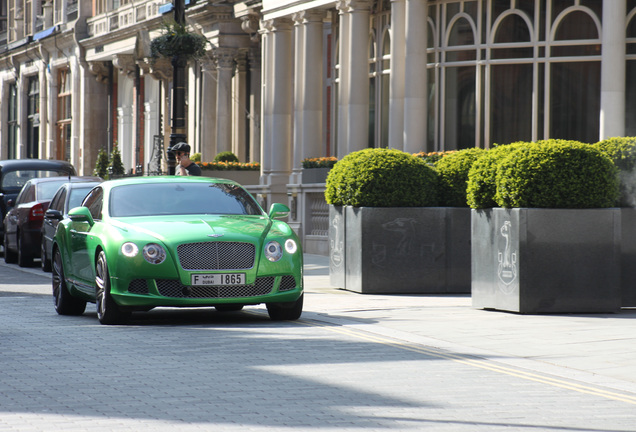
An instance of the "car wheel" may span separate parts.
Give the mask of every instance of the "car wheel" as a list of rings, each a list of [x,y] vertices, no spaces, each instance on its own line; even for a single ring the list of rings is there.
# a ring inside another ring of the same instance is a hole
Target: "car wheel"
[[[42,238],[41,245],[41,254],[40,252],[41,260],[41,267],[44,272],[49,272],[52,270],[52,266],[51,261],[48,257],[46,251],[46,245],[45,240],[46,239]]]
[[[7,234],[5,231],[4,236],[4,258],[6,263],[9,264],[16,263],[18,258],[16,253],[12,251],[8,248],[8,241]]]
[[[244,306],[239,304],[228,304],[226,305],[216,305],[215,308],[217,311],[224,312],[238,311],[242,310]]]
[[[86,301],[73,297],[68,290],[65,280],[61,255],[60,251],[56,250],[54,253],[54,257],[52,265],[52,288],[56,312],[61,315],[80,315],[84,313],[86,306]]]
[[[17,260],[20,267],[29,267],[33,265],[33,258],[31,254],[24,250],[24,242],[20,233],[18,233],[17,238],[17,250],[18,256]]]
[[[105,325],[124,324],[130,316],[130,312],[122,311],[111,296],[110,291],[110,281],[105,252],[100,251],[96,265],[96,275],[95,279],[96,287],[96,299],[97,315],[100,323]]]
[[[303,301],[304,293],[297,300],[293,302],[271,303],[266,303],[267,310],[269,315],[272,320],[296,320],[301,317],[303,306]]]

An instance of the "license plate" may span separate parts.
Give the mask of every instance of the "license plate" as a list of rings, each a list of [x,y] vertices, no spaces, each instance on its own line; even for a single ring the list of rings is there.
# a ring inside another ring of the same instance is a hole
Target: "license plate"
[[[194,286],[219,285],[245,285],[245,274],[237,273],[230,273],[226,274],[191,274],[191,284]]]

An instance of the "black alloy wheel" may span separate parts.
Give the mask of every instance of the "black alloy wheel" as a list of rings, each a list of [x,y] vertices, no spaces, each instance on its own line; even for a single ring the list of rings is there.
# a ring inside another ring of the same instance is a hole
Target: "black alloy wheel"
[[[106,257],[104,251],[100,251],[96,265],[95,279],[96,289],[96,301],[97,315],[100,323],[106,325],[125,324],[132,314],[128,311],[122,311],[110,294],[110,280]]]
[[[67,287],[64,275],[61,253],[58,248],[54,252],[54,257],[52,265],[52,288],[54,301],[56,312],[60,315],[81,315],[84,313],[86,306],[86,301],[77,298],[71,295]]]

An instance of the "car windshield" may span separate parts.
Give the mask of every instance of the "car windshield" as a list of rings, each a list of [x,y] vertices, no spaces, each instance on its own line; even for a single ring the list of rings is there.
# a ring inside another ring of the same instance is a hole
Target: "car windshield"
[[[27,181],[33,178],[52,177],[63,176],[68,174],[68,171],[59,170],[61,171],[53,170],[18,170],[16,171],[5,172],[2,178],[2,190],[7,191],[13,190],[18,191],[22,188]]]
[[[66,179],[61,179],[56,181],[49,181],[41,182],[37,184],[37,199],[40,201],[51,200],[60,186],[69,181]]]
[[[91,189],[93,188],[92,184],[91,186],[81,187],[75,187],[70,190],[69,205],[68,209],[71,209],[80,206],[83,200]]]
[[[153,184],[142,184],[124,185],[116,187],[111,190],[109,212],[111,216],[117,217],[164,215],[201,214],[239,215],[263,215],[262,211],[250,194],[237,185],[220,183],[157,183]]]

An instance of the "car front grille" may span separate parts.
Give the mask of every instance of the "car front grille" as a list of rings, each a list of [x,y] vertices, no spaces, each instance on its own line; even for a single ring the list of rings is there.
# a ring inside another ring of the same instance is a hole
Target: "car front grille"
[[[148,294],[148,289],[147,284],[145,279],[133,279],[129,284],[128,290],[130,293],[139,294]]]
[[[160,295],[165,297],[182,298],[239,298],[260,296],[268,294],[272,291],[275,277],[262,277],[257,279],[254,285],[213,286],[187,286],[183,285],[177,280],[156,280],[158,290]]]
[[[178,258],[181,265],[184,270],[241,270],[253,268],[255,260],[255,247],[252,243],[234,242],[198,242],[179,245],[177,249]]]
[[[279,291],[284,292],[282,291],[287,291],[292,290],[296,288],[296,283],[294,277],[290,275],[289,275],[281,277],[281,283],[280,281]]]

